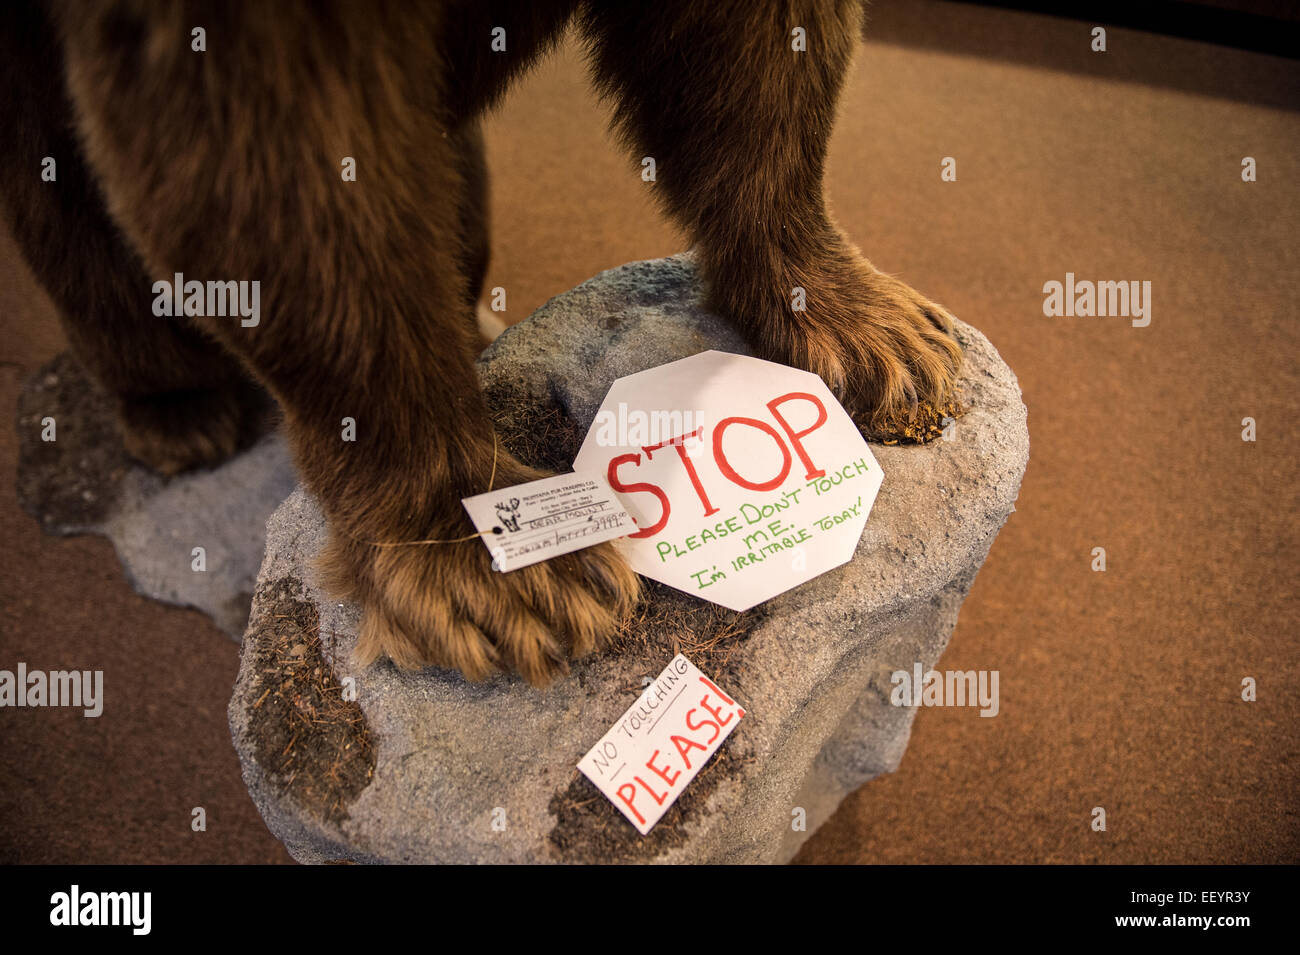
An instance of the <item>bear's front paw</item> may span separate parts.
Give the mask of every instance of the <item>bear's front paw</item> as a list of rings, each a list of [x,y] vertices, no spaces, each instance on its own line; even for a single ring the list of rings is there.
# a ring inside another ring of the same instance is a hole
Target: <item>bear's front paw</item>
[[[584,655],[606,644],[620,629],[638,600],[640,579],[608,542],[508,572],[493,571],[491,555],[478,539],[450,543],[373,546],[335,536],[325,564],[335,590],[349,594],[365,608],[356,657],[364,665],[385,656],[405,670],[433,665],[455,668],[471,680],[479,680],[498,670],[515,670],[533,685],[542,687],[567,670],[567,659]],[[439,525],[464,535],[465,522],[444,521]]]
[[[952,318],[947,311],[899,280],[877,271],[855,254],[845,254],[805,277],[806,304],[804,311],[791,311],[766,325],[770,330],[760,342],[762,356],[819,374],[869,437],[886,438],[915,434],[918,416],[939,416],[956,406],[955,386],[962,359],[962,349],[952,334]]]

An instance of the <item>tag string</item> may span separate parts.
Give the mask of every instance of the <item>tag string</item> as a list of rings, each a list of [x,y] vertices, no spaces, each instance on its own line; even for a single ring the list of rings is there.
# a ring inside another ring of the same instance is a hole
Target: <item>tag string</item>
[[[358,542],[369,546],[380,547],[390,547],[451,544],[464,542],[495,533],[494,531],[484,531],[453,539],[431,539],[408,541],[386,542],[361,540],[349,534],[347,536]],[[498,450],[498,441],[495,428],[492,433],[494,442],[492,468],[487,489],[484,493],[490,492],[493,488],[497,466]]]

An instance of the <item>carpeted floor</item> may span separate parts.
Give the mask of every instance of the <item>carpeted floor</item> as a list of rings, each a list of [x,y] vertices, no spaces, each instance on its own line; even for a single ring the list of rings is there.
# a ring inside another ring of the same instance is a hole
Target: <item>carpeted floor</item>
[[[942,668],[1000,670],[1001,715],[987,720],[964,708],[921,710],[901,770],[859,789],[805,847],[798,862],[1294,862],[1300,860],[1295,469],[1290,452],[1300,434],[1297,392],[1300,102],[1294,62],[1112,28],[1104,55],[1088,50],[1090,24],[956,4],[880,0],[832,141],[829,186],[836,217],[879,267],[905,279],[984,331],[1019,375],[1030,414],[1031,458],[1018,505],[974,586]],[[97,721],[63,710],[0,710],[0,862],[288,862],[242,787],[224,716],[238,649],[202,617],[135,597],[104,540],[46,538],[15,503],[13,408],[21,379],[63,347],[52,309],[6,236],[0,236],[1,389],[6,420],[0,432],[0,666],[103,668],[110,705]],[[487,129],[494,182],[494,260],[487,285],[506,287],[511,321],[603,268],[680,251],[685,242],[654,211],[652,189],[605,135],[606,111],[590,95],[576,46],[571,42],[516,89]],[[1082,279],[1151,281],[1151,325],[1134,329],[1125,318],[1045,318],[1042,285],[1070,272]],[[957,182],[940,181],[942,157],[957,159]],[[1242,157],[1257,159],[1258,182],[1241,181]],[[207,832],[191,832],[191,809],[207,809]],[[1239,698],[1245,676],[1258,681],[1257,702]],[[1245,416],[1258,421],[1258,441],[1240,440]],[[1106,548],[1107,571],[1091,571],[1093,547]],[[1107,832],[1089,827],[1096,806],[1107,810]]]

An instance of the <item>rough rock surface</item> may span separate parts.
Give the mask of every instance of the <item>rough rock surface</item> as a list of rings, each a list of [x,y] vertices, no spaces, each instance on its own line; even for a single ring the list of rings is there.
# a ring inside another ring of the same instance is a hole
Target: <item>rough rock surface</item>
[[[19,398],[18,425],[20,444],[17,487],[20,503],[49,533],[63,535],[97,533],[110,538],[134,588],[144,596],[202,611],[235,640],[239,640],[247,625],[253,589],[264,548],[266,519],[298,483],[289,453],[278,433],[272,433],[216,468],[165,479],[128,456],[117,433],[110,404],[66,353],[49,362],[27,382]],[[42,420],[53,417],[56,441],[42,441]],[[206,570],[195,571],[193,548],[202,547]]]
[[[300,488],[274,513],[229,718],[248,787],[270,828],[300,861],[473,862],[778,862],[788,860],[849,791],[898,766],[915,711],[890,705],[890,672],[934,665],[949,639],[963,598],[1014,503],[1028,456],[1026,413],[1014,375],[978,330],[958,325],[967,356],[962,386],[970,409],[956,424],[954,439],[920,446],[872,446],[886,478],[852,562],[742,614],[730,612],[653,583],[643,619],[615,648],[574,664],[571,673],[543,692],[507,675],[472,685],[448,670],[402,673],[386,663],[359,670],[351,663],[358,609],[331,601],[318,590],[311,564],[327,533],[314,500]],[[479,365],[505,443],[532,462],[565,470],[613,379],[707,349],[748,351],[728,323],[699,309],[700,288],[689,256],[614,268],[555,299],[493,343]],[[574,766],[679,648],[745,706],[749,715],[650,834],[642,838]],[[354,709],[311,723],[315,703],[355,681]],[[318,674],[329,686],[303,693],[285,673],[283,661],[304,660],[299,672]],[[302,721],[287,756],[277,743],[289,735],[284,719]],[[808,831],[792,831],[792,812],[803,807]],[[332,734],[329,747],[311,742],[321,725]],[[560,449],[549,456],[537,452],[543,436]],[[334,776],[353,782],[331,789]]]

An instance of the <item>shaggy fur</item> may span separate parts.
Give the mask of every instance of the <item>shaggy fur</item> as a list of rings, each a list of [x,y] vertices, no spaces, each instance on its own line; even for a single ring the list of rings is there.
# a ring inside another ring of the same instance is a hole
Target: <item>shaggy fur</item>
[[[138,458],[166,472],[213,463],[248,441],[264,421],[261,385],[278,401],[301,474],[324,506],[333,533],[324,561],[334,586],[366,609],[359,652],[367,660],[386,655],[400,666],[448,665],[474,679],[506,667],[541,685],[614,633],[637,599],[639,579],[607,544],[505,574],[495,573],[482,545],[381,546],[395,542],[464,537],[469,529],[458,500],[487,488],[541,477],[500,449],[475,376],[475,307],[487,262],[486,183],[478,118],[574,21],[589,47],[595,83],[617,106],[617,132],[637,156],[656,157],[658,194],[696,241],[714,309],[736,321],[761,356],[820,373],[864,427],[878,430],[948,396],[961,357],[943,309],[870,266],[831,220],[822,195],[823,166],[839,91],[862,23],[858,0],[608,0],[265,3],[260,0],[129,0],[44,6],[21,0],[2,29],[6,128],[14,132],[3,159],[3,206],[24,253],[60,308],[73,350],[118,403],[126,445]],[[151,279],[178,272],[200,280],[261,280],[261,323],[246,329],[230,318],[162,319],[151,314]],[[40,182],[40,160],[58,159],[58,183]],[[808,52],[790,50],[793,27],[807,28]],[[190,30],[204,26],[208,52],[191,51]],[[343,156],[356,157],[357,182],[341,181]],[[507,52],[489,49],[494,27],[506,28]],[[806,289],[807,312],[790,310],[795,286]],[[344,417],[356,419],[356,442],[340,440]]]

